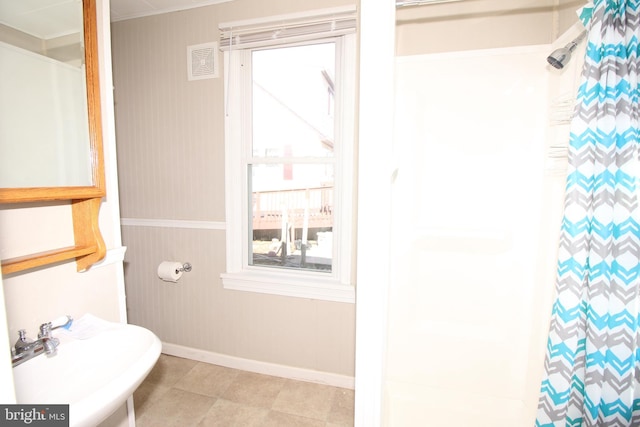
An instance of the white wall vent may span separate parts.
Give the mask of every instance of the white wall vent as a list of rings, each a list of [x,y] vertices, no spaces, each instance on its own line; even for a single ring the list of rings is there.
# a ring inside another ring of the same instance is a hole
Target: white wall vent
[[[207,43],[187,46],[187,55],[188,81],[215,78],[219,77],[218,43],[216,42]]]

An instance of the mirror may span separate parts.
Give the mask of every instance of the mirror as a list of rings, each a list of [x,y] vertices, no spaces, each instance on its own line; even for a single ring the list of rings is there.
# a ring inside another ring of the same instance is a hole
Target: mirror
[[[105,187],[100,100],[96,0],[60,0],[14,1],[0,0],[0,74],[0,85],[9,80],[9,86],[0,86],[2,97],[13,94],[0,108],[0,193],[0,203],[17,203],[36,202],[34,206],[41,207],[45,201],[70,200],[75,245],[0,260],[2,274],[11,274],[76,258],[77,271],[84,271],[106,256],[106,247],[99,229],[99,211],[102,199],[106,193]]]
[[[3,95],[0,99],[0,202],[85,198],[104,196],[101,162],[102,155],[95,22],[95,0],[39,0],[38,2],[0,1],[0,91]]]

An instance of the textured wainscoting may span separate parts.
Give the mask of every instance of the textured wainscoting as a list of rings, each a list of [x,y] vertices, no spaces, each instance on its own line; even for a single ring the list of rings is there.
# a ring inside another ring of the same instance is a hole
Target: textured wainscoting
[[[164,343],[271,364],[280,365],[353,377],[355,332],[353,304],[340,303],[276,296],[223,289],[219,277],[225,266],[224,247],[225,231],[213,230],[155,227],[123,226],[123,238],[128,248],[125,258],[125,276],[129,322],[150,328]],[[162,260],[189,262],[193,265],[192,271],[184,274],[178,283],[164,282],[157,277],[156,268]]]

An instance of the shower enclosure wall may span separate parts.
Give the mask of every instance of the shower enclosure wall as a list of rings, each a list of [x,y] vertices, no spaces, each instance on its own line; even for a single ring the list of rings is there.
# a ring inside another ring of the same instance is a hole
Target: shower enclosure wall
[[[393,190],[392,269],[386,373],[384,425],[396,426],[409,425],[513,427],[534,425],[554,288],[556,252],[562,207],[568,126],[581,53],[576,52],[572,64],[561,71],[550,68],[545,59],[556,45],[543,45],[396,57],[395,154],[398,167]]]

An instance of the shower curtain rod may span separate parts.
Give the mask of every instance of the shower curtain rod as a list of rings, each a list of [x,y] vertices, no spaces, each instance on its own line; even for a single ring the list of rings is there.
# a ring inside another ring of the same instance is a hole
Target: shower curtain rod
[[[413,6],[426,5],[457,2],[464,0],[396,0],[396,7],[404,7]]]

